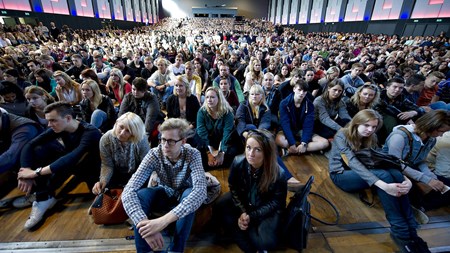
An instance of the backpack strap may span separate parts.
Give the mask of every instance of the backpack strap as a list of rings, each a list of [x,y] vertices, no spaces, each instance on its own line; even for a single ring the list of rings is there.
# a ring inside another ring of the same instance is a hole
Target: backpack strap
[[[313,195],[318,197],[325,201],[325,202],[329,204],[334,211],[336,215],[336,220],[333,222],[328,222],[318,218],[314,216],[310,213],[306,214],[309,216],[313,219],[323,224],[328,225],[338,225],[340,216],[340,214],[336,206],[329,200],[320,194],[319,194],[315,192],[310,192],[309,194],[310,196]]]
[[[398,129],[406,134],[408,138],[409,144],[409,151],[405,159],[404,160],[408,162],[409,162],[412,155],[413,138],[411,132],[406,129],[405,127],[401,126],[396,129]]]

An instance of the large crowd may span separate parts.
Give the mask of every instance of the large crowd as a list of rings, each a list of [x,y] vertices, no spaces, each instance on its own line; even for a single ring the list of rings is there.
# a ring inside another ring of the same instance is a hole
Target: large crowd
[[[126,30],[107,28],[99,30],[74,30],[66,26],[59,28],[52,22],[49,28],[40,23],[36,26],[21,24],[14,27],[0,26],[0,117],[1,143],[0,172],[17,172],[18,187],[27,194],[12,204],[20,208],[32,206],[30,217],[25,224],[26,230],[35,227],[56,202],[55,191],[72,173],[86,181],[96,195],[108,188],[124,188],[123,199],[125,210],[135,225],[136,247],[141,252],[163,247],[162,230],[175,221],[179,229],[170,249],[176,252],[183,251],[196,210],[206,198],[206,184],[203,171],[230,167],[230,192],[218,200],[218,212],[225,222],[223,228],[232,234],[243,251],[252,252],[274,248],[279,244],[278,230],[282,225],[280,214],[286,205],[286,189],[294,190],[302,185],[283,164],[282,157],[317,152],[326,154],[330,162],[330,177],[339,188],[350,193],[374,186],[385,210],[393,239],[403,252],[429,252],[425,242],[417,234],[413,213],[426,220],[424,211],[450,204],[450,193],[443,194],[450,184],[450,121],[450,40],[443,31],[437,36],[407,36],[329,32],[308,33],[259,20],[188,18],[183,19],[165,18],[158,24]],[[360,149],[382,146],[384,151],[410,163],[401,171],[366,168],[354,154]],[[150,219],[149,212],[162,209],[167,213],[160,218]],[[418,184],[430,189],[422,196]],[[149,187],[140,188],[150,180]],[[235,207],[228,212],[226,206]]]

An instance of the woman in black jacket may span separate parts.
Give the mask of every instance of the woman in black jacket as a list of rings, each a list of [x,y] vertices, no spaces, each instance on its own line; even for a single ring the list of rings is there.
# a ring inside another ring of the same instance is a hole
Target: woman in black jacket
[[[187,120],[190,128],[188,132],[188,143],[195,146],[196,142],[193,138],[196,132],[196,128],[197,114],[200,107],[199,101],[195,96],[191,94],[191,90],[189,87],[189,82],[185,76],[177,76],[175,80],[174,89],[174,93],[168,97],[166,104],[168,118],[182,118]]]
[[[271,133],[266,130],[253,130],[248,133],[246,140],[245,155],[236,156],[230,168],[229,184],[230,192],[226,193],[217,203],[217,210],[227,232],[231,233],[239,247],[245,252],[253,252],[273,249],[279,245],[280,240],[281,218],[286,205],[287,186],[285,178],[282,171],[277,162],[276,151],[276,147]]]

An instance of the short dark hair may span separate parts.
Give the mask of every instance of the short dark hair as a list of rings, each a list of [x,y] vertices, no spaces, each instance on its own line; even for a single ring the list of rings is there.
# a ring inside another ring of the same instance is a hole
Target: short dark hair
[[[406,80],[405,86],[408,87],[414,86],[420,84],[420,83],[425,81],[426,78],[422,75],[418,74],[414,74]]]
[[[138,77],[133,80],[132,85],[136,87],[135,88],[139,91],[144,91],[144,92],[148,90],[147,81],[144,79],[140,77]]]
[[[405,82],[403,78],[400,78],[397,77],[389,79],[386,85],[386,87],[388,87],[393,83],[398,83],[405,84]]]
[[[69,102],[63,102],[59,101],[61,102],[57,102],[47,105],[44,109],[44,113],[46,114],[51,112],[55,110],[58,114],[60,117],[64,117],[68,115],[70,115],[74,118],[75,118],[75,114],[73,109]]]

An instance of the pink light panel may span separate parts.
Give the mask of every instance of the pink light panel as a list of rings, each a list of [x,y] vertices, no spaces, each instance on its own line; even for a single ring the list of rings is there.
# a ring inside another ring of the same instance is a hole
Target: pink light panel
[[[31,9],[30,4],[28,0],[0,0],[0,8],[14,10],[27,11],[31,11]]]
[[[429,5],[444,4],[444,0],[429,0],[429,4],[428,2]]]

